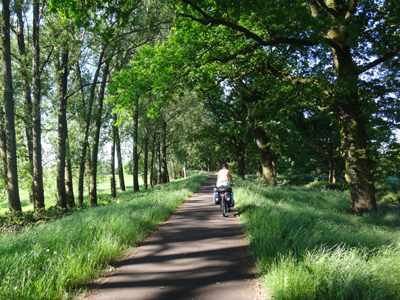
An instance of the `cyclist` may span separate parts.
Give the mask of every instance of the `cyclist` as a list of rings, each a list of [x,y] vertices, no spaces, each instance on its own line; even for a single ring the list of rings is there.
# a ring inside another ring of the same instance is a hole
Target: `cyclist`
[[[227,163],[223,163],[222,165],[222,169],[218,172],[217,183],[217,187],[223,186],[230,187],[234,185],[233,178],[232,180],[232,175],[229,169],[228,170],[228,165]],[[231,197],[232,207],[234,206],[234,202],[233,193],[231,193]],[[214,192],[213,201],[215,205],[216,203],[216,195]]]

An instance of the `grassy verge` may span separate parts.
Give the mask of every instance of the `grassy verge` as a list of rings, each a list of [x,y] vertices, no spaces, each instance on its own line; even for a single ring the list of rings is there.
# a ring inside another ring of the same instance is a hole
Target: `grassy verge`
[[[235,197],[242,222],[264,284],[269,295],[276,299],[400,299],[400,210],[385,203],[379,203],[379,212],[356,218],[350,214],[350,201],[349,196],[339,191],[328,191],[286,186],[276,187],[265,187],[257,183],[236,179]]]
[[[68,299],[81,290],[94,279],[100,276],[105,268],[113,265],[121,254],[129,250],[143,240],[164,220],[206,181],[209,176],[205,173],[196,173],[184,180],[177,180],[165,185],[159,186],[148,192],[135,194],[129,191],[120,195],[115,203],[77,212],[70,216],[14,234],[0,236],[0,299]]]

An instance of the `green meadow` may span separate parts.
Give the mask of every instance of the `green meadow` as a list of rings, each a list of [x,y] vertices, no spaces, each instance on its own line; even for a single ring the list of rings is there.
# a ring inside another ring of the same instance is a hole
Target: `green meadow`
[[[400,208],[384,202],[379,202],[378,213],[366,214],[361,217],[355,217],[350,214],[350,197],[342,192],[290,186],[265,187],[256,182],[236,180],[235,197],[240,217],[260,274],[260,279],[268,295],[275,299],[400,299]]]

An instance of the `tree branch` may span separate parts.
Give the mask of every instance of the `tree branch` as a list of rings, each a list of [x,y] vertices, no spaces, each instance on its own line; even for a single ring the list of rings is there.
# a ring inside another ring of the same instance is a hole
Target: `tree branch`
[[[386,54],[379,58],[366,65],[362,66],[358,68],[357,73],[359,75],[368,70],[378,65],[383,62],[384,62],[397,55],[400,51],[400,43],[398,43],[394,48],[394,49],[390,51]]]
[[[213,18],[209,16],[199,7],[188,0],[182,0],[182,2],[186,3],[191,6],[202,15],[205,19],[200,19],[188,14],[179,14],[183,17],[189,18],[195,21],[204,25],[210,25],[214,26],[223,25],[229,28],[236,30],[245,34],[245,36],[252,39],[258,43],[263,46],[269,46],[283,44],[297,45],[310,46],[316,45],[316,43],[300,39],[286,38],[277,38],[268,40],[264,40],[263,38],[244,27],[234,23],[227,21]]]

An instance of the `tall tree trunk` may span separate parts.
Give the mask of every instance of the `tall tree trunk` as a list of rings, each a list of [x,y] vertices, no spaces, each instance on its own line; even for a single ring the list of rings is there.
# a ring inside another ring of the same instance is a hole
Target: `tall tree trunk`
[[[156,137],[156,133],[154,133],[153,137],[152,146],[152,150],[150,166],[150,187],[153,188],[154,174],[154,161],[155,151]]]
[[[241,99],[245,104],[248,111],[248,115],[246,119],[249,126],[251,132],[257,144],[261,158],[262,171],[263,179],[263,183],[267,185],[274,186],[277,184],[274,170],[272,150],[270,148],[268,144],[269,140],[264,130],[256,125],[255,118],[253,115],[254,108],[253,107],[253,103],[257,101],[258,97],[256,91],[252,91],[251,95],[247,96],[242,90],[238,89],[238,93]],[[239,84],[244,87],[247,88],[244,83],[239,81]]]
[[[143,186],[146,191],[148,188],[148,143],[149,141],[148,134],[146,131],[146,134],[144,142],[144,167],[143,174],[144,184]]]
[[[70,154],[69,140],[68,137],[68,125],[67,123],[66,132],[67,136],[66,137],[66,152],[67,150],[66,159],[66,179],[65,186],[67,201],[67,205],[72,208],[76,206],[75,203],[73,187],[73,181],[72,166]]]
[[[39,38],[40,34],[39,19],[39,0],[33,0],[33,61],[32,65],[33,69],[33,93],[32,109],[33,131],[32,137],[33,143],[33,161],[34,183],[33,190],[35,211],[39,211],[45,207],[44,197],[43,180],[42,157],[41,136],[41,116],[40,112],[41,96],[40,60],[40,49]]]
[[[233,140],[233,145],[236,151],[238,166],[238,176],[244,179],[245,177],[245,148],[244,144],[242,140],[239,140],[235,137],[233,137],[232,142]]]
[[[124,191],[126,190],[125,185],[124,176],[123,165],[121,149],[121,145],[119,133],[119,127],[115,127],[115,136],[116,148],[118,164],[118,173],[119,177],[120,191]],[[117,117],[114,113],[113,118],[114,118],[114,122],[116,122]]]
[[[115,125],[113,120],[112,132],[113,131],[112,137],[111,154],[110,173],[110,177],[111,195],[112,199],[115,199],[116,197],[116,189],[115,170],[115,150],[116,146],[115,137],[116,137],[115,130]]]
[[[367,142],[365,126],[365,121],[362,115],[362,110],[358,95],[358,72],[357,67],[353,60],[350,46],[347,43],[347,34],[346,29],[342,26],[332,27],[328,30],[326,37],[331,48],[334,69],[336,70],[338,92],[335,96],[335,108],[340,120],[339,122],[341,134],[341,139],[346,165],[346,180],[349,186],[351,201],[351,209],[353,214],[357,215],[361,215],[366,212],[370,212],[377,211],[377,208],[371,163],[367,147]],[[326,3],[328,8],[335,9],[339,9],[341,1],[331,0]]]
[[[61,56],[61,63],[59,67],[59,85],[60,97],[58,113],[58,142],[57,165],[57,207],[60,209],[67,209],[67,199],[65,185],[66,154],[67,121],[66,111],[67,109],[67,87],[68,77],[69,69],[68,71],[69,54],[67,49],[63,49]]]
[[[93,106],[97,82],[103,61],[104,51],[104,47],[100,54],[96,70],[91,87],[88,106],[87,115],[85,119],[85,123],[84,136],[82,144],[82,154],[80,160],[79,168],[78,191],[78,196],[79,206],[83,206],[84,177],[85,171],[85,161],[87,156],[89,131],[91,121],[91,117]],[[81,89],[84,87],[81,80]]]
[[[166,139],[167,131],[166,133],[167,128],[167,124],[165,120],[163,120],[162,127],[163,125],[162,142],[163,140],[162,147],[162,179],[163,183],[165,183],[169,182],[169,179],[167,165],[167,150]]]
[[[184,163],[183,174],[184,172],[184,178],[187,178],[186,165],[186,160]]]
[[[17,38],[19,50],[20,59],[19,59],[21,67],[20,70],[21,74],[22,86],[22,94],[24,101],[24,114],[25,130],[27,142],[28,151],[29,159],[29,170],[31,178],[31,186],[29,190],[29,194],[30,202],[34,204],[34,200],[32,192],[32,188],[34,183],[33,168],[33,154],[32,131],[32,107],[31,90],[29,80],[28,71],[29,65],[26,53],[25,39],[24,34],[24,22],[22,14],[23,0],[16,0],[15,3],[15,8],[18,22],[17,23]]]
[[[261,158],[262,169],[263,181],[264,184],[274,186],[277,184],[276,181],[273,163],[273,157],[272,152],[268,144],[268,139],[263,129],[254,125],[254,121],[251,115],[248,115],[247,120],[249,126],[253,136],[255,138],[259,151]]]
[[[158,138],[157,143],[157,155],[158,153],[157,162],[157,182],[158,184],[162,184],[163,183],[162,178],[162,174],[161,170],[162,162],[161,147],[160,138]]]
[[[115,126],[116,118],[115,119],[113,114],[112,129],[112,135],[111,154],[110,173],[110,179],[111,195],[112,199],[115,199],[116,197],[116,189],[115,170],[115,160],[116,140],[116,131],[117,127]]]
[[[134,192],[139,192],[138,173],[138,159],[139,161],[138,152],[138,140],[137,142],[138,136],[138,121],[139,109],[138,107],[139,103],[137,100],[135,107],[134,116],[133,137],[133,182]]]
[[[1,177],[4,181],[4,185],[7,189],[7,148],[6,150],[7,139],[6,132],[5,115],[2,107],[0,107],[0,153],[2,164],[2,169]]]
[[[10,1],[6,0],[1,1],[3,5],[2,14],[2,45],[3,67],[3,84],[4,92],[3,94],[5,106],[6,137],[7,168],[6,166],[7,174],[7,190],[9,207],[10,211],[22,211],[19,194],[18,179],[17,167],[16,144],[16,140],[14,116],[14,102],[13,95],[12,72],[11,50],[10,39],[10,11],[9,7]]]
[[[176,172],[173,160],[174,159],[170,158],[171,167],[172,177],[173,180],[176,180],[177,178]]]
[[[97,178],[98,156],[98,152],[100,140],[100,133],[102,121],[102,117],[104,98],[106,83],[109,71],[109,60],[105,60],[105,65],[103,71],[102,81],[99,96],[98,103],[98,107],[96,112],[95,129],[95,134],[93,142],[92,157],[90,173],[90,187],[89,200],[91,205],[97,205]]]
[[[349,186],[351,201],[351,209],[353,214],[360,215],[367,212],[377,211],[374,182],[373,181],[373,176],[369,154],[367,148],[366,134],[364,126],[364,121],[361,116],[361,110],[358,101],[354,101],[349,100],[348,103],[340,103],[340,112],[341,122],[340,120],[342,145],[344,151],[344,156],[346,164],[346,180]]]

